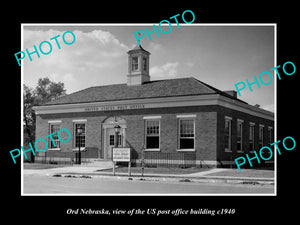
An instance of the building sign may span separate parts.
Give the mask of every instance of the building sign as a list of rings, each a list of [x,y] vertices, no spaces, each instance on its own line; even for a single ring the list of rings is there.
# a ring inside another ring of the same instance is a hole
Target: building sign
[[[134,104],[130,105],[115,105],[107,106],[91,107],[87,107],[86,106],[85,111],[108,111],[119,110],[136,109],[141,109],[145,108],[145,105],[143,104]]]
[[[116,162],[130,162],[130,148],[113,148],[113,161]]]

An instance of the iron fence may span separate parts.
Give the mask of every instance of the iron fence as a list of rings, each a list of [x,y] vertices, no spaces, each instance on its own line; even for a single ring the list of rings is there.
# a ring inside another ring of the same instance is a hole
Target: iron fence
[[[35,157],[35,161],[36,163],[53,164],[68,164],[72,165],[74,164],[78,164],[79,160],[79,154],[76,150],[76,152],[59,152],[59,154],[53,154],[50,152],[46,152],[40,153],[36,156]],[[81,164],[88,163],[89,163],[91,158],[90,154],[86,151],[82,151],[81,154]]]
[[[142,154],[141,159],[141,163],[143,163],[145,167],[181,167],[179,168],[195,167],[196,165],[196,153],[194,152],[179,152],[173,153],[153,152],[148,152],[146,151]]]

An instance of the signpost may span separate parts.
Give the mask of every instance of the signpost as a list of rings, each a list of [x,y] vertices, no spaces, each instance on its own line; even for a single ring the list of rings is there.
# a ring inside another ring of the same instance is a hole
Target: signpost
[[[131,150],[130,148],[126,148],[122,147],[123,148],[118,148],[114,147],[113,150],[113,158],[112,156],[113,164],[113,174],[115,177],[115,163],[118,162],[128,162],[128,176],[131,176]]]

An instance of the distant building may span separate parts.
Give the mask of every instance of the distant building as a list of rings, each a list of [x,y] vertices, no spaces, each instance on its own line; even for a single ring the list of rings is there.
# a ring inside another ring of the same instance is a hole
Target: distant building
[[[81,146],[83,160],[88,161],[99,159],[111,160],[112,148],[116,143],[114,127],[118,124],[121,128],[118,137],[118,145],[132,148],[133,162],[140,163],[142,155],[144,155],[146,164],[165,164],[177,166],[191,165],[202,166],[229,166],[235,164],[234,159],[256,150],[263,146],[273,142],[274,124],[274,113],[250,105],[238,99],[235,91],[221,91],[192,77],[186,78],[151,81],[149,71],[149,59],[150,53],[138,46],[128,52],[128,67],[127,84],[120,84],[91,87],[68,95],[41,106],[34,107],[36,114],[36,138],[43,138],[47,135],[66,127],[72,134],[71,140],[65,143],[60,142],[56,137],[57,148],[53,148],[49,137],[49,149],[43,153],[37,153],[35,160],[44,162],[55,161],[74,161],[76,153]],[[77,129],[82,128],[83,132],[79,137]]]

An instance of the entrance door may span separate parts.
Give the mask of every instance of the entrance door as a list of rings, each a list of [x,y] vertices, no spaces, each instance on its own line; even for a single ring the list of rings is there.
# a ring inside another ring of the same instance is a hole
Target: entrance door
[[[112,157],[112,149],[115,145],[116,140],[115,139],[115,132],[113,128],[108,128],[106,129],[105,146],[105,159],[111,159]],[[124,129],[121,129],[120,133],[118,135],[118,147],[122,147],[123,145],[123,139],[124,133],[123,135]]]
[[[111,116],[113,117],[109,117],[102,122],[103,136],[103,158],[106,159],[111,159],[112,157],[112,149],[114,146],[116,140],[115,139],[115,132],[114,128],[117,124],[118,125],[122,128],[121,129],[118,136],[118,147],[124,147],[125,145],[126,135],[126,131],[127,125],[126,127],[126,122],[123,118],[116,116]]]

